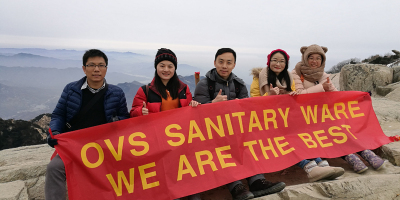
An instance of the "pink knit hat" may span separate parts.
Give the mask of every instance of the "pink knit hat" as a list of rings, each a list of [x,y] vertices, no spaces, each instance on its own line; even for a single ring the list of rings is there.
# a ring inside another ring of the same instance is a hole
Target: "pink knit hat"
[[[280,49],[275,49],[277,50],[273,50],[270,54],[268,54],[267,60],[268,58],[267,65],[269,67],[271,56],[273,54],[276,52],[280,52],[285,54],[287,58],[287,61],[289,61],[290,57],[284,50]]]

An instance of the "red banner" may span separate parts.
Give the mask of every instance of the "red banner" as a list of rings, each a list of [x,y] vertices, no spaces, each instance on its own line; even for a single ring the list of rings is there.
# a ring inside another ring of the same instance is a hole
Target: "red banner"
[[[257,174],[279,171],[295,164],[304,159],[320,157],[327,158],[334,158],[367,149],[374,149],[391,142],[383,132],[373,110],[370,96],[363,92],[327,92],[294,96],[286,95],[259,97],[202,105],[196,108],[186,107],[116,122],[54,136],[60,144],[55,146],[65,165],[67,178],[69,198],[73,200],[88,199],[173,199],[204,191]]]

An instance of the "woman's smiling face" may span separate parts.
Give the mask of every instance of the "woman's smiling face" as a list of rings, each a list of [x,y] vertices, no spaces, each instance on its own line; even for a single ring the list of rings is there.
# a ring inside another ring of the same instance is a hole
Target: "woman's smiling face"
[[[158,63],[156,68],[157,70],[157,74],[165,85],[173,77],[175,72],[175,68],[174,64],[171,61],[165,60]]]
[[[285,56],[284,58],[283,54],[278,52],[279,53],[275,53],[271,58],[270,62],[270,66],[269,66],[272,71],[275,72],[276,75],[278,75],[285,69],[286,63]]]
[[[310,56],[309,54],[308,60],[308,64],[310,68],[314,69],[320,67],[322,63],[322,56],[319,54],[311,54]]]

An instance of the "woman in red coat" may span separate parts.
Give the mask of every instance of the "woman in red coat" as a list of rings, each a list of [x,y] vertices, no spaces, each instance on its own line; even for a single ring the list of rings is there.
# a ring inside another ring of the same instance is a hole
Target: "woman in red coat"
[[[134,98],[131,111],[130,112],[130,117],[134,117],[138,116],[147,115],[150,113],[155,113],[176,108],[188,106],[196,107],[200,104],[196,101],[192,100],[192,95],[188,86],[184,83],[180,81],[176,73],[177,65],[177,57],[170,49],[162,48],[157,51],[154,65],[156,70],[152,82],[139,88]],[[189,200],[199,200],[201,195],[195,194],[188,197]]]
[[[192,100],[192,95],[188,86],[184,83],[180,81],[176,73],[177,65],[177,57],[170,49],[162,48],[158,50],[155,59],[154,66],[156,70],[152,82],[139,88],[135,96],[132,104],[132,108],[130,112],[130,117],[140,116],[181,107],[189,106],[196,107],[199,103]]]

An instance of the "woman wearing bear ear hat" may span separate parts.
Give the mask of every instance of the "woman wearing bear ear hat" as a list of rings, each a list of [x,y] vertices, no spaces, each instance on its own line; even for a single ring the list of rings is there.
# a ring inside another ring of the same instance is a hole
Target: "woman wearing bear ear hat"
[[[302,54],[302,60],[296,64],[295,69],[291,72],[293,76],[295,83],[296,92],[299,94],[315,93],[320,92],[324,92],[337,91],[334,85],[329,81],[329,75],[324,72],[325,65],[326,59],[325,53],[328,51],[327,47],[323,47],[315,44],[307,47],[305,46],[301,47],[300,51]]]
[[[329,81],[329,75],[324,72],[326,58],[325,53],[329,50],[325,47],[319,46],[314,44],[308,47],[304,46],[300,49],[302,56],[302,61],[297,64],[292,72],[293,78],[295,82],[296,92],[300,94],[337,91],[334,85]],[[375,170],[379,170],[383,167],[384,161],[372,151],[367,149],[357,153],[371,165]],[[348,154],[350,155],[343,156],[342,159],[346,160],[352,167],[356,173],[361,173],[367,170],[369,168],[354,154]],[[315,160],[318,165],[323,167],[329,166],[328,161],[323,161],[319,158],[315,159]],[[307,163],[302,161],[298,165],[304,169]],[[337,172],[339,168],[335,167]]]
[[[302,94],[322,92],[337,91],[333,84],[329,80],[329,75],[324,72],[326,58],[325,53],[329,50],[325,47],[317,45],[312,45],[307,47],[305,46],[301,47],[302,59],[299,63],[296,64],[295,69],[291,72],[295,83],[295,89],[298,94]],[[334,179],[344,174],[344,169],[340,167],[331,167],[327,161],[320,158],[317,158],[312,160],[304,160],[300,161],[297,165],[306,171],[307,175],[311,182],[323,179]]]

